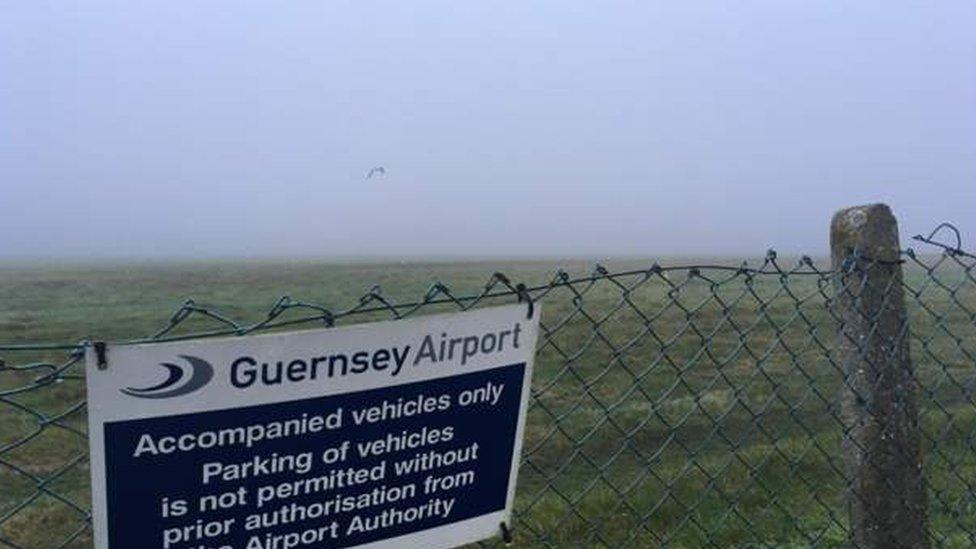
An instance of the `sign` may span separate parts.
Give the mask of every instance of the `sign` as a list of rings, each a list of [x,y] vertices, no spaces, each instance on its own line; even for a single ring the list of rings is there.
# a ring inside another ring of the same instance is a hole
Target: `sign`
[[[286,549],[316,547],[451,547],[498,535],[502,524],[510,521],[538,327],[538,307],[530,320],[523,304],[474,311],[330,329],[178,342],[106,346],[102,368],[92,348],[86,358],[95,547],[103,548],[159,547],[165,549]]]

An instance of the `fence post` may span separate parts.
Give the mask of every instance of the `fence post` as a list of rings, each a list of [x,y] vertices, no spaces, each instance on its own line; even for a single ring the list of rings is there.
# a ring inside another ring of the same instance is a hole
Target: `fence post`
[[[841,406],[844,429],[843,454],[849,482],[848,499],[852,540],[857,547],[928,547],[927,524],[927,496],[923,478],[918,419],[918,387],[909,352],[907,313],[905,307],[897,223],[890,209],[883,203],[844,209],[834,215],[831,226],[831,253],[835,279],[834,315],[839,324],[836,359],[845,376]]]

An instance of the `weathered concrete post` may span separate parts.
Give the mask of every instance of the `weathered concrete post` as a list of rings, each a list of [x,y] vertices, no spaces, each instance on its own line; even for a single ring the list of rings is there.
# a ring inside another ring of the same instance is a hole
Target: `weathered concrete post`
[[[889,208],[881,203],[840,210],[833,218],[831,228],[832,265],[836,272],[834,314],[839,324],[836,359],[845,374],[842,401],[842,414],[845,430],[843,453],[850,485],[848,496],[853,543],[858,547],[871,548],[906,547],[928,547],[927,524],[927,496],[923,479],[918,420],[917,382],[910,359],[897,223]]]

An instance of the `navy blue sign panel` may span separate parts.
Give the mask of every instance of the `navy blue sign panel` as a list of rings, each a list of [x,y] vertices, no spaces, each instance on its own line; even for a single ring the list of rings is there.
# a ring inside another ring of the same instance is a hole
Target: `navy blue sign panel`
[[[457,522],[507,507],[526,364],[518,363],[449,377],[310,399],[104,423],[104,445],[108,543],[112,548],[277,549],[354,546]]]

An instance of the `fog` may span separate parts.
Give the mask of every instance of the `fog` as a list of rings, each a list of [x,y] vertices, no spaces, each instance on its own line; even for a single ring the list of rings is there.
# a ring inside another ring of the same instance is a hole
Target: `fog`
[[[581,256],[706,254],[825,253],[830,215],[840,207],[882,200],[893,207],[906,238],[946,220],[958,224],[970,249],[976,248],[976,5],[970,2],[557,2],[222,2],[7,2],[0,23],[0,256],[46,258],[126,257]],[[387,173],[365,176],[378,165]]]

